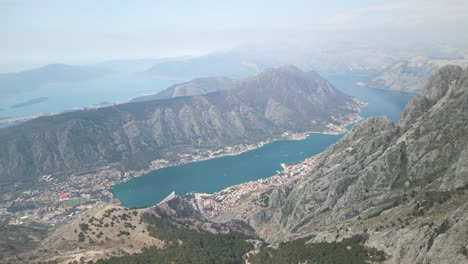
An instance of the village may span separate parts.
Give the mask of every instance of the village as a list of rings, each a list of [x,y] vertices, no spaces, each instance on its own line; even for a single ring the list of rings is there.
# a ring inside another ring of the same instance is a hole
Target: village
[[[314,167],[316,158],[315,156],[298,163],[289,165],[281,164],[283,171],[278,171],[276,175],[268,178],[249,182],[229,187],[213,194],[207,194],[195,193],[193,201],[206,219],[212,219],[225,213],[233,208],[239,206],[242,202],[246,202],[243,199],[253,194],[258,195],[271,189],[276,186],[290,183],[300,178],[305,177]]]
[[[80,214],[98,206],[103,203],[108,203],[121,204],[118,200],[114,199],[111,190],[112,186],[146,174],[157,169],[210,159],[228,155],[236,155],[263,146],[271,141],[263,141],[256,144],[242,144],[215,150],[197,151],[191,153],[179,154],[175,160],[171,161],[163,159],[158,159],[151,162],[147,168],[137,171],[130,171],[122,172],[118,170],[116,166],[106,166],[93,171],[79,173],[66,178],[56,177],[49,175],[45,175],[39,178],[38,182],[34,188],[24,190],[19,193],[11,192],[7,192],[2,194],[0,202],[0,223],[7,223],[13,225],[21,225],[31,221],[54,225],[69,221],[73,219]]]

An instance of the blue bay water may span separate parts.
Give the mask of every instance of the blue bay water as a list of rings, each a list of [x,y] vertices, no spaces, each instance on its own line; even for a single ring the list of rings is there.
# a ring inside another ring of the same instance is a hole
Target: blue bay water
[[[322,151],[328,146],[336,142],[342,135],[311,134],[308,138],[299,141],[283,140],[278,140],[259,148],[233,156],[227,156],[165,168],[153,171],[146,175],[132,179],[122,184],[116,185],[112,188],[113,195],[120,200],[124,206],[139,207],[149,206],[158,203],[173,191],[179,194],[190,192],[212,193],[237,184],[269,177],[274,175],[277,171],[282,170],[280,163],[295,163]]]
[[[321,152],[331,145],[337,142],[343,135],[310,134],[306,139],[297,141],[285,140],[278,140],[259,148],[233,156],[228,156],[156,170],[142,176],[130,180],[124,183],[113,186],[112,191],[114,197],[120,200],[124,206],[135,207],[151,206],[159,202],[174,190],[177,194],[184,194],[190,192],[212,193],[223,189],[227,187],[245,182],[273,176],[277,171],[282,170],[280,163],[296,163]],[[365,80],[366,76],[335,75],[325,77],[342,91],[368,103],[361,113],[364,118],[375,116],[388,116],[393,122],[397,122],[406,104],[415,95],[408,93],[366,88],[357,86],[356,82]]]

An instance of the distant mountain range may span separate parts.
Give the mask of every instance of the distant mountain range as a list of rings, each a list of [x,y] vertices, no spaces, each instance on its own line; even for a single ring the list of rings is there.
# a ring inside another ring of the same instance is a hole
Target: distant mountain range
[[[468,255],[468,132],[468,71],[456,66],[444,66],[433,75],[421,93],[408,104],[399,122],[395,124],[385,117],[373,117],[357,125],[337,143],[315,157],[315,162],[299,164],[305,174],[284,183],[261,190],[255,189],[249,190],[236,186],[220,192],[219,200],[201,200],[207,194],[188,194],[182,197],[172,193],[158,205],[141,209],[133,209],[112,205],[105,205],[56,228],[34,251],[26,252],[23,257],[32,256],[44,261],[50,260],[68,262],[82,256],[93,260],[102,259],[99,263],[136,263],[157,262],[164,258],[164,263],[181,262],[207,263],[222,259],[227,263],[242,263],[246,259],[253,263],[466,263]],[[245,87],[259,88],[222,91],[214,94],[228,94],[249,95],[270,92],[275,99],[286,91],[306,97],[302,92],[308,91],[315,95],[331,96],[335,90],[313,73],[305,73],[290,67],[271,70],[245,81]],[[6,254],[14,254],[15,246],[25,239],[24,231],[12,229],[6,231],[11,247],[7,247]],[[226,204],[229,208],[214,219],[206,219],[200,210],[213,210],[211,204],[217,202]],[[243,191],[236,203],[225,201],[234,189]],[[299,98],[293,95],[281,102],[292,100],[300,105]],[[270,90],[268,86],[256,86],[267,81],[275,88]],[[40,230],[35,230],[32,234],[42,237]],[[260,104],[268,99],[263,98],[256,102]],[[120,251],[136,253],[121,255]],[[166,247],[163,241],[175,246]],[[188,97],[181,97],[170,100],[181,100]]]
[[[20,93],[25,91],[29,91],[37,89],[42,85],[58,83],[64,83],[88,80],[102,76],[110,73],[110,70],[101,68],[86,66],[76,66],[61,64],[51,64],[46,66],[16,73],[4,73],[0,74],[0,91],[1,97],[6,97]]]
[[[0,141],[5,143],[0,146],[0,182],[32,178],[36,176],[62,172],[69,173],[112,163],[127,168],[141,168],[154,159],[163,158],[171,159],[178,153],[188,152],[194,149],[212,149],[234,144],[257,142],[269,138],[276,137],[286,131],[304,132],[309,131],[325,131],[328,124],[343,125],[349,120],[356,118],[360,104],[353,98],[339,91],[315,72],[304,72],[292,65],[268,70],[240,82],[232,89],[200,95],[130,103],[90,110],[85,110],[38,118],[16,126],[0,129]]]
[[[427,82],[431,75],[443,66],[451,64],[453,65],[468,66],[468,59],[453,59],[431,58],[421,56],[417,56],[409,59],[394,63],[375,75],[363,85],[374,88],[378,88],[411,92],[417,92],[421,90]]]
[[[258,53],[241,50],[233,50],[233,51],[213,53],[201,56],[173,60],[157,63],[145,71],[144,70],[143,74],[157,77],[183,79],[190,79],[211,76],[224,76],[232,78],[243,78],[258,73],[267,68],[277,65],[271,57],[259,55]]]
[[[133,99],[129,102],[149,101],[149,100],[164,99],[182,96],[189,96],[206,94],[211,92],[230,89],[234,87],[234,81],[228,78],[224,77],[206,77],[204,78],[199,78],[186,82],[174,85],[156,94],[152,95],[142,96]]]

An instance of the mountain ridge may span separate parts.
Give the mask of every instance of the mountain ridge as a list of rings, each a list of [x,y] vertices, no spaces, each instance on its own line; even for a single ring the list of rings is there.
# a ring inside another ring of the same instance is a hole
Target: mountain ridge
[[[77,259],[83,255],[87,261],[112,256],[106,263],[137,261],[154,254],[165,252],[162,248],[141,251],[141,241],[170,241],[178,234],[184,239],[198,236],[207,231],[216,235],[209,238],[223,241],[222,234],[245,234],[240,238],[251,245],[234,254],[239,258],[273,264],[277,256],[286,263],[304,262],[322,257],[327,260],[344,261],[358,256],[361,263],[468,263],[468,245],[466,241],[468,230],[468,132],[468,70],[455,66],[446,66],[433,75],[423,91],[408,104],[399,122],[395,124],[385,117],[370,118],[357,125],[339,141],[314,158],[304,175],[291,175],[291,180],[265,190],[241,194],[241,202],[215,218],[206,219],[199,199],[210,195],[190,194],[182,197],[172,193],[158,205],[142,209],[117,208],[104,212],[111,219],[124,218],[135,225],[123,225],[138,232],[119,233],[128,235],[125,243],[118,243],[117,248],[136,254],[129,256],[124,256],[118,252],[110,252],[106,245],[96,245],[91,234],[78,244],[80,235],[71,231],[88,218],[98,220],[100,215],[86,216],[60,228],[32,254],[48,260],[57,258],[50,252],[59,249],[63,260]],[[110,243],[118,242],[120,223],[118,228],[110,227],[102,230],[110,237]],[[151,231],[149,236],[138,231],[145,228]],[[138,224],[130,213],[134,216],[143,216]],[[132,242],[139,243],[136,248],[129,246]],[[234,253],[233,249],[225,249],[227,254]],[[182,247],[176,253],[186,252]],[[101,218],[104,224],[108,219]],[[279,84],[283,78],[278,77]],[[235,186],[231,190],[239,189]]]
[[[132,102],[147,101],[160,99],[164,99],[183,96],[188,96],[201,95],[221,90],[225,90],[230,89],[234,86],[234,82],[230,79],[226,77],[204,77],[202,78],[198,78],[185,82],[173,85],[162,91],[155,94],[137,97],[129,101]]]
[[[409,103],[399,123],[395,124],[383,117],[371,118],[357,125],[337,143],[318,155],[312,172],[300,180],[273,189],[265,194],[268,204],[248,212],[241,206],[232,210],[227,217],[219,217],[219,221],[238,218],[247,222],[256,230],[260,237],[271,243],[289,241],[306,236],[312,236],[308,243],[331,242],[365,232],[369,238],[365,244],[384,251],[392,257],[392,263],[464,263],[468,260],[462,253],[466,245],[462,237],[468,233],[468,219],[466,200],[468,196],[468,136],[468,70],[457,66],[445,66],[431,78],[423,92]]]
[[[160,158],[170,159],[177,152],[195,149],[212,149],[227,145],[254,142],[277,136],[288,130],[300,132],[326,130],[328,124],[343,125],[351,120],[358,118],[357,114],[361,105],[356,99],[342,93],[315,74],[309,80],[306,73],[295,75],[278,68],[276,72],[279,77],[275,79],[276,74],[246,80],[240,88],[187,97],[179,97],[167,99],[123,104],[110,107],[66,113],[58,115],[37,118],[20,125],[0,130],[0,139],[8,143],[0,146],[0,169],[4,179],[26,178],[60,172],[69,172],[117,163],[124,168],[136,168],[146,166],[150,161]],[[328,105],[321,104],[313,105],[315,95],[326,100],[328,92]],[[259,93],[260,88],[267,93]]]

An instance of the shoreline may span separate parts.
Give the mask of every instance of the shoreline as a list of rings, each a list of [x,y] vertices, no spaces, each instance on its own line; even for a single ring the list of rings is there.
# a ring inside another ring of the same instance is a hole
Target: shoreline
[[[200,159],[194,159],[182,161],[180,160],[174,162],[170,162],[166,160],[160,159],[150,162],[150,164],[155,166],[137,171],[129,171],[124,173],[126,179],[113,185],[109,190],[112,194],[112,198],[117,201],[120,206],[121,202],[116,198],[114,196],[112,192],[112,187],[116,185],[124,183],[135,178],[144,176],[153,171],[166,168],[198,162],[214,159],[230,156],[240,155],[240,154],[257,149],[274,142],[283,140],[288,141],[298,141],[306,139],[309,135],[313,134],[334,135],[338,135],[348,133],[349,131],[346,127],[359,122],[364,119],[357,114],[341,125],[335,126],[330,123],[324,126],[328,128],[328,129],[322,132],[318,131],[302,132],[290,132],[292,131],[285,132],[279,137],[275,139],[270,139],[262,141],[256,144],[244,145],[243,144],[222,148],[224,149],[212,150],[208,150],[208,152],[219,152],[228,149],[243,147],[246,147],[241,150],[202,158]],[[284,164],[283,169],[287,168],[290,166],[302,163],[313,157],[310,157],[300,162],[292,164]],[[189,156],[191,154],[178,154],[178,156],[183,157]],[[274,177],[279,173],[277,173],[263,180]],[[232,187],[231,186],[225,189]]]
[[[244,198],[256,195],[256,199],[260,199],[259,194],[267,192],[277,186],[288,184],[300,178],[305,177],[307,173],[313,170],[318,154],[301,161],[293,164],[286,164],[282,163],[283,171],[277,171],[277,173],[267,178],[256,180],[246,182],[231,186],[211,194],[203,193],[189,193],[182,196],[187,198],[194,206],[194,207],[199,209],[203,217],[212,220],[223,215],[241,204],[245,200]]]
[[[324,129],[320,131],[297,132],[287,131],[275,137],[252,144],[240,144],[213,150],[197,150],[189,153],[177,154],[177,158],[172,160],[158,159],[151,161],[144,169],[124,171],[115,164],[111,164],[98,168],[76,172],[65,179],[59,176],[51,175],[45,175],[38,178],[39,185],[34,189],[27,188],[23,193],[28,197],[19,196],[13,191],[3,194],[4,201],[0,205],[0,219],[7,219],[10,224],[20,225],[31,221],[53,225],[61,224],[71,221],[80,215],[103,203],[122,204],[114,196],[112,189],[115,185],[122,184],[134,178],[143,176],[155,170],[218,158],[237,155],[260,148],[275,141],[284,140],[304,140],[311,134],[321,134],[336,135],[348,132],[347,126],[358,122],[364,118],[358,114],[366,104],[357,100],[352,104],[346,107],[351,110],[359,110],[358,113],[348,113],[337,116],[331,116],[332,122],[323,122],[316,124]],[[35,208],[8,213],[7,209],[16,204],[33,204]],[[284,181],[285,178],[275,179],[279,172],[261,181]],[[78,202],[81,204],[70,206],[74,202]],[[291,165],[285,165],[285,169],[295,164]]]

